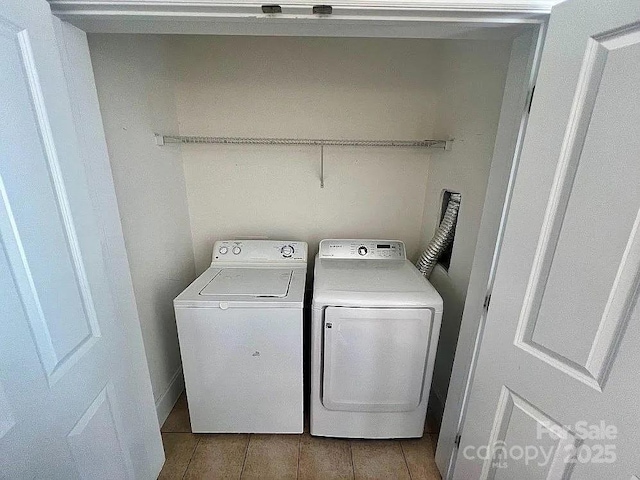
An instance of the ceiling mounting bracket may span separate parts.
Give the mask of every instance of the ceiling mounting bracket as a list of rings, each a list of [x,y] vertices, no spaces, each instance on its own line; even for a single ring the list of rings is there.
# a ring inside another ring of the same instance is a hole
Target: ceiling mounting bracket
[[[280,5],[274,4],[269,4],[265,5],[261,5],[263,6],[261,8],[263,13],[268,14],[278,14],[282,13],[282,8]]]
[[[313,14],[322,15],[328,15],[332,14],[332,6],[328,5],[313,5],[312,10]]]

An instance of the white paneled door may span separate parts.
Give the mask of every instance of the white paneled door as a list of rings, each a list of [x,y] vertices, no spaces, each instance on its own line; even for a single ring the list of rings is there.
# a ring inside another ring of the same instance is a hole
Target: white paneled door
[[[553,8],[499,263],[453,477],[457,479],[632,479],[640,476],[640,309],[637,299],[640,276],[640,2],[625,0],[570,0]]]
[[[45,0],[4,0],[0,5],[0,361],[0,478],[97,479],[155,478],[162,464],[163,453],[139,328],[134,326],[135,318],[120,318],[106,270],[103,229],[96,218],[79,149],[49,7]]]

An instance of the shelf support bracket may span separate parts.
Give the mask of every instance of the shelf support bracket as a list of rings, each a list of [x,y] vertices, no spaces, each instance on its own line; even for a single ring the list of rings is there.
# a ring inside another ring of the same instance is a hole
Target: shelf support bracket
[[[320,145],[320,188],[324,188],[324,145]]]

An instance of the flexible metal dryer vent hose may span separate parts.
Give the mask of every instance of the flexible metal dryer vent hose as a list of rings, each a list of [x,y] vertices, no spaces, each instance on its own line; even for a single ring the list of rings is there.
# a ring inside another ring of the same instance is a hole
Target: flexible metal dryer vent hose
[[[433,237],[420,257],[416,265],[419,271],[428,279],[439,258],[446,249],[453,239],[454,232],[461,201],[461,195],[453,192],[450,196],[443,218]]]

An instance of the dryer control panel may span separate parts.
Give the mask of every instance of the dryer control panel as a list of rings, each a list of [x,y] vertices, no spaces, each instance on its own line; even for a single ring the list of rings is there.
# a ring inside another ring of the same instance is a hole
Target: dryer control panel
[[[307,243],[294,241],[256,240],[224,240],[215,242],[212,257],[212,265],[217,262],[232,263],[297,263],[301,262],[306,263],[307,259]]]
[[[321,241],[319,251],[319,258],[348,259],[392,260],[404,260],[406,256],[404,243],[400,241],[376,240],[327,239]]]

